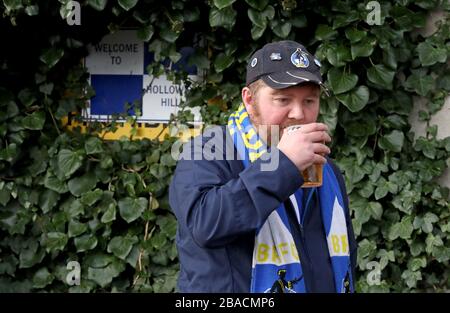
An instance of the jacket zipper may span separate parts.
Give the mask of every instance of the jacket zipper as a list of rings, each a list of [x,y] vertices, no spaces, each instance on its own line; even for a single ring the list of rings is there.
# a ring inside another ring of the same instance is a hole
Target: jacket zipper
[[[308,251],[308,247],[306,241],[303,224],[307,213],[307,211],[310,205],[313,194],[314,195],[316,188],[313,188],[310,192],[307,199],[303,214],[301,214],[300,223],[299,222],[300,233],[302,244],[303,245],[306,256],[308,258],[308,262],[310,270],[310,271],[313,275],[312,266],[312,261],[309,255]]]

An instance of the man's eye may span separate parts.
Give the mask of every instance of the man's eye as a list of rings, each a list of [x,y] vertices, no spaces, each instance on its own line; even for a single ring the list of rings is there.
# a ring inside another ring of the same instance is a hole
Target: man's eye
[[[290,100],[287,98],[275,98],[275,101],[282,103],[286,103]]]
[[[306,99],[305,102],[307,105],[311,105],[316,103],[317,102],[313,99]]]

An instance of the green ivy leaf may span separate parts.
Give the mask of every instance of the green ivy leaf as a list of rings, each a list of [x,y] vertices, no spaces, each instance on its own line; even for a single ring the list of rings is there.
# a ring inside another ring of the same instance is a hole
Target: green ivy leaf
[[[19,268],[29,268],[41,262],[45,256],[45,250],[43,249],[39,249],[38,250],[39,246],[37,242],[32,242],[27,248],[23,248],[20,252],[19,258],[20,262],[19,264]]]
[[[369,180],[366,180],[365,182],[361,184],[362,188],[358,190],[358,194],[361,196],[365,198],[369,198],[373,193],[374,191],[374,187],[373,183]]]
[[[338,68],[331,68],[328,72],[327,77],[328,75],[328,82],[335,95],[337,95],[348,91],[354,88],[358,81],[358,76],[354,74],[349,74]]]
[[[123,219],[129,223],[130,223],[139,218],[148,206],[148,200],[144,198],[137,198],[125,197],[127,198],[120,199],[118,203],[119,209],[120,214]]]
[[[445,48],[439,48],[433,47],[433,45],[426,41],[419,44],[418,43],[417,49],[419,56],[420,61],[423,66],[429,66],[439,62],[440,63],[444,63],[447,59],[447,52]]]
[[[386,183],[386,180],[383,178],[378,181],[378,185],[376,189],[375,190],[375,199],[378,200],[385,197],[388,194],[389,190]]]
[[[332,29],[330,26],[322,24],[319,24],[317,28],[315,34],[315,38],[322,41],[330,39],[334,37],[338,34],[336,30]]]
[[[86,140],[84,145],[86,153],[87,154],[103,153],[104,151],[102,145],[102,141],[97,137],[91,137]]]
[[[167,242],[167,236],[164,234],[160,232],[159,232],[150,238],[150,243],[153,247],[156,251],[157,250],[161,249]]]
[[[221,53],[215,58],[214,65],[216,71],[220,73],[232,65],[234,61],[234,57],[231,55],[226,55],[225,53]]]
[[[429,75],[428,75],[423,71],[418,70],[420,71],[413,71],[413,74],[409,76],[405,83],[405,87],[410,90],[413,90],[418,94],[422,96],[427,96],[427,95],[435,86],[435,80]]]
[[[371,115],[367,115],[365,114],[360,117],[361,118],[355,119],[353,119],[345,122],[346,126],[346,132],[356,137],[366,137],[375,134],[377,131],[376,118]]]
[[[58,154],[58,166],[60,170],[64,173],[66,177],[70,177],[82,164],[83,159],[83,155],[81,153],[66,149],[62,149]]]
[[[404,141],[404,136],[403,132],[396,130],[394,130],[388,134],[381,137],[378,142],[378,146],[382,149],[383,149],[396,152],[400,152],[402,149]]]
[[[74,220],[70,220],[68,226],[68,234],[69,238],[76,237],[84,233],[88,229],[87,225],[78,221]]]
[[[22,4],[22,0],[3,0],[3,3],[5,7],[8,11],[12,11],[17,10],[23,7]]]
[[[116,218],[116,205],[115,203],[111,203],[108,207],[104,214],[102,215],[101,220],[102,223],[109,223],[115,220]]]
[[[125,10],[128,11],[132,8],[137,4],[138,0],[118,0],[119,5]]]
[[[4,207],[9,202],[11,194],[10,191],[9,191],[5,189],[0,189],[0,205],[1,203]]]
[[[188,64],[197,66],[198,69],[209,69],[210,67],[210,62],[207,56],[200,52],[195,52],[197,53],[192,54],[189,58]],[[159,150],[155,150],[151,153],[159,153]],[[157,161],[152,161],[154,162],[158,161],[156,160]]]
[[[22,125],[25,129],[36,130],[42,130],[44,126],[46,118],[45,113],[42,111],[36,111],[29,115],[28,115],[22,119]]]
[[[340,67],[345,66],[347,62],[351,61],[351,58],[350,51],[347,46],[341,45],[333,45],[326,50],[326,55],[327,59],[330,63],[331,64],[336,67]]]
[[[365,107],[368,102],[369,98],[369,89],[365,86],[359,86],[358,88],[344,94],[340,94],[335,97],[343,104],[352,112],[356,112],[360,111]]]
[[[425,256],[420,258],[414,258],[409,260],[411,261],[408,261],[408,268],[413,271],[417,271],[421,269],[421,268],[425,268],[427,264]]]
[[[214,0],[214,4],[219,10],[230,6],[237,0]]]
[[[46,50],[45,51],[40,57],[40,60],[44,63],[50,68],[51,68],[56,65],[63,56],[64,54],[64,50],[62,49],[55,48],[51,48]]]
[[[363,224],[369,221],[372,214],[369,207],[367,200],[363,198],[357,196],[353,196],[350,201],[352,206],[351,206],[355,213],[355,220],[362,225]]]
[[[345,177],[349,179],[350,182],[354,184],[357,183],[363,179],[366,174],[364,170],[358,164],[354,158],[343,158],[338,162],[337,162],[339,166],[345,173]]]
[[[366,238],[365,238],[358,243],[358,259],[361,259],[369,257],[374,254],[377,250],[377,246],[375,242],[370,241]]]
[[[183,15],[183,20],[186,22],[194,22],[199,20],[200,18],[200,11],[198,7],[194,7],[192,8],[188,8],[184,10]]]
[[[176,165],[176,161],[172,156],[171,154],[166,153],[161,156],[160,162],[163,166],[172,167]]]
[[[63,181],[60,180],[49,171],[46,175],[44,181],[44,185],[45,187],[55,191],[60,194],[66,193],[68,190],[67,184]]]
[[[372,217],[376,220],[381,220],[383,212],[383,210],[382,205],[378,202],[371,202],[373,201],[369,202],[369,208],[371,212]]]
[[[42,242],[43,246],[45,246],[47,250],[47,251],[51,251],[53,252],[59,250],[63,250],[66,245],[68,241],[68,237],[65,233],[57,232],[50,232],[45,235],[46,234],[43,234],[44,238]]]
[[[422,230],[426,233],[431,233],[433,230],[433,224],[439,221],[439,218],[434,213],[428,212],[423,216],[422,222],[420,226]],[[414,223],[416,226],[416,220],[415,218]],[[418,218],[420,217],[415,217]]]
[[[91,206],[96,202],[103,196],[103,192],[102,190],[97,188],[96,190],[85,192],[87,193],[82,194],[80,201],[83,204],[89,206]]]
[[[176,32],[169,28],[163,28],[160,32],[159,34],[161,38],[170,43],[175,43],[175,42],[178,38],[180,34],[179,32]],[[178,55],[177,53],[177,58],[179,58]],[[175,62],[177,61],[173,60],[171,60]]]
[[[85,193],[91,190],[95,187],[97,183],[97,179],[94,173],[88,173],[84,175],[79,177],[72,178],[72,179],[68,181],[68,187],[70,192],[75,196],[80,196]]]
[[[434,247],[442,247],[444,244],[441,237],[438,235],[437,234],[435,235],[431,233],[430,232],[427,236],[426,240],[425,238],[425,243],[426,245],[425,250],[428,254],[432,254],[434,250]]]
[[[413,288],[416,287],[417,283],[417,281],[422,280],[422,276],[420,271],[415,271],[407,270],[402,273],[401,277],[406,283],[409,288]]]
[[[47,82],[49,83],[45,83],[39,86],[39,91],[43,93],[43,94],[48,96],[51,95],[52,91],[53,91],[54,85],[52,82]]]
[[[387,116],[383,121],[383,126],[387,128],[394,128],[401,129],[407,126],[408,124],[406,118],[402,116],[395,114],[394,114]]]
[[[384,249],[382,249],[378,251],[377,256],[378,257],[380,258],[380,264],[381,270],[384,269],[389,262],[394,262],[395,260],[395,256],[394,251],[387,251]]]
[[[175,218],[171,215],[167,216],[169,217],[164,217],[158,218],[156,223],[160,228],[162,233],[166,234],[167,237],[172,240],[175,239],[176,232],[177,228],[177,222]]]
[[[63,203],[61,207],[68,217],[72,218],[84,213],[84,206],[83,206],[78,198],[71,197]]]
[[[138,38],[143,41],[148,42],[152,37],[154,33],[154,29],[153,25],[147,25],[138,29],[137,34]]]
[[[385,89],[392,90],[393,86],[392,85],[395,72],[388,69],[386,66],[378,64],[373,66],[367,70],[367,76],[368,80],[376,85]]]
[[[230,6],[221,10],[220,10],[216,8],[212,8],[209,15],[209,22],[211,27],[223,27],[229,30],[234,26],[236,19],[237,12]]]
[[[138,242],[138,238],[135,236],[131,237],[125,236],[126,237],[121,236],[117,236],[113,238],[112,238],[108,245],[107,250],[108,252],[112,253],[117,257],[123,260],[125,260],[131,251],[132,248],[134,244]]]
[[[422,151],[425,156],[431,159],[435,159],[436,155],[437,152],[435,143],[427,138],[423,137],[419,137],[416,142],[415,147],[414,145],[414,150],[418,151]]]
[[[353,60],[354,60],[359,57],[367,57],[371,56],[374,49],[376,42],[375,38],[370,40],[368,38],[367,40],[363,40],[359,42],[351,44],[351,55]]]
[[[351,11],[344,13],[346,14],[339,14],[335,16],[334,15],[333,24],[333,29],[337,29],[346,26],[351,23],[355,21],[360,20],[360,16],[359,12],[353,11],[349,10]]]
[[[252,22],[254,26],[265,29],[267,25],[267,19],[261,14],[262,13],[251,8],[249,8],[247,12],[249,18]]]
[[[21,101],[24,106],[29,107],[37,100],[37,98],[35,94],[32,90],[27,88],[20,91],[18,95],[19,100]]]
[[[98,11],[103,11],[106,5],[108,0],[88,0],[88,4],[93,8]]]
[[[304,28],[308,25],[306,16],[303,14],[297,14],[293,16],[292,16],[290,20],[289,21],[291,25],[297,28]]]
[[[260,38],[263,34],[266,29],[266,27],[259,27],[255,25],[253,25],[251,31],[251,35],[253,40],[256,40]]]
[[[358,42],[367,36],[367,32],[365,31],[359,30],[353,27],[348,27],[350,28],[346,28],[345,33],[346,38],[349,39],[352,44]]]
[[[8,103],[7,112],[7,118],[11,118],[18,115],[19,114],[19,110],[15,102],[11,101]]]
[[[44,268],[40,268],[38,271],[37,270],[33,276],[33,288],[43,288],[52,283],[55,277],[50,273],[46,267],[42,267]]]
[[[48,189],[41,193],[39,201],[39,205],[43,212],[43,213],[47,213],[53,208],[54,208],[60,198],[60,195],[52,189]]]
[[[30,5],[26,7],[25,12],[30,16],[34,16],[39,14],[39,6],[37,5]]]
[[[88,267],[88,279],[92,280],[103,288],[112,282],[112,280],[125,270],[125,263],[118,260],[114,260],[113,262],[104,267],[94,268],[96,267]]]
[[[17,144],[13,143],[10,143],[5,149],[1,149],[0,152],[0,160],[5,160],[10,163],[14,161],[17,156],[18,153]]]
[[[399,237],[403,239],[408,239],[410,238],[413,231],[412,217],[410,216],[406,216],[408,217],[405,217],[399,222],[391,226],[389,234],[389,240],[393,241]]]
[[[74,238],[74,242],[76,249],[77,252],[82,252],[94,249],[97,245],[98,241],[96,237],[91,234],[87,234],[82,236]]]
[[[270,20],[270,24],[271,28],[274,33],[274,34],[283,39],[287,37],[291,31],[291,29],[292,25],[288,22],[284,22],[284,23],[277,20]]]
[[[261,11],[266,7],[269,1],[270,0],[245,0],[247,4],[248,4],[253,8],[258,10]]]

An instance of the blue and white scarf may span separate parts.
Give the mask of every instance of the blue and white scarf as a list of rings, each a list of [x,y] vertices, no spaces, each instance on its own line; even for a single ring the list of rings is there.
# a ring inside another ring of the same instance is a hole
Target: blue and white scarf
[[[282,202],[279,207],[271,213],[262,226],[257,229],[253,254],[251,292],[270,292],[273,286],[277,284],[282,288],[282,292],[307,292],[303,277],[302,266],[292,233],[284,204]],[[317,190],[326,237],[333,270],[336,292],[354,291],[353,281],[351,273],[348,235],[344,210],[343,197],[336,177],[330,165],[326,163],[323,168],[323,184]],[[249,161],[254,162],[267,151],[266,145],[259,137],[251,122],[244,105],[242,103],[237,111],[232,114],[228,121],[228,130],[245,167],[249,167]],[[300,188],[289,197],[296,212],[298,222],[302,225],[301,213],[308,208],[308,204],[315,190],[310,191],[306,207],[304,209],[302,202],[304,189]],[[285,272],[285,277],[278,276],[280,272]]]

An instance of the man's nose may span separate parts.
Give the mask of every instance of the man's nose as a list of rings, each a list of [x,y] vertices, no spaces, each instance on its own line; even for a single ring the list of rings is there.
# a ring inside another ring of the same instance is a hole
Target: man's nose
[[[294,104],[289,112],[288,117],[292,119],[301,120],[304,118],[303,106],[300,104]]]

